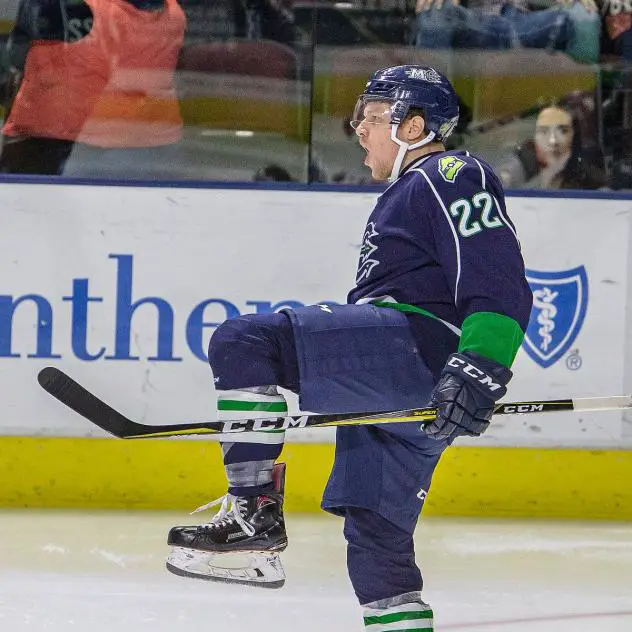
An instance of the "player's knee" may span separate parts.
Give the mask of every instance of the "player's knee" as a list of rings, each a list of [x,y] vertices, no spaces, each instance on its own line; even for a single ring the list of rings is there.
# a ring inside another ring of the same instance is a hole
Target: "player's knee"
[[[214,375],[216,388],[224,390],[264,385],[279,385],[294,391],[298,383],[298,369],[291,325],[288,317],[281,313],[246,315],[226,321],[217,328],[210,340],[208,352],[208,359]]]
[[[241,342],[248,336],[248,332],[254,327],[248,316],[243,316],[234,319],[226,320],[218,326],[211,337],[209,344],[208,353],[210,358],[212,354],[216,354],[228,346]]]
[[[283,314],[271,313],[273,314],[249,314],[227,320],[220,324],[212,335],[209,343],[208,354],[209,361],[212,367],[216,364],[225,361],[229,356],[231,362],[239,361],[241,355],[250,356],[254,353],[264,353],[274,345],[276,336],[275,329],[285,327],[285,321],[289,324],[287,317]]]

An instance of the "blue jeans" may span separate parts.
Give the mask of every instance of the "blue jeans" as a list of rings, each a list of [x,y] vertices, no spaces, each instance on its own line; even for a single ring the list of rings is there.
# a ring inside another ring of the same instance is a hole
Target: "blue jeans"
[[[541,11],[525,12],[508,5],[503,8],[500,15],[487,13],[479,9],[468,9],[448,3],[441,8],[422,12],[417,15],[414,42],[416,46],[426,48],[470,48],[496,50],[504,50],[519,46],[530,48],[539,48],[565,50],[572,36],[572,24],[568,13],[562,9],[554,8]]]

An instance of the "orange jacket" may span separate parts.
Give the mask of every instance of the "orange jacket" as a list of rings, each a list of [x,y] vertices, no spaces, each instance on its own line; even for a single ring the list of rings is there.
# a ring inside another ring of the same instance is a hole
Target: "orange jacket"
[[[85,0],[93,12],[93,27],[85,37],[75,42],[34,41],[27,55],[23,80],[3,129],[4,135],[39,137],[76,141],[102,147],[149,147],[177,142],[181,138],[182,124],[173,78],[184,34],[186,18],[177,0],[166,0],[165,9],[158,11],[141,11],[124,0]]]

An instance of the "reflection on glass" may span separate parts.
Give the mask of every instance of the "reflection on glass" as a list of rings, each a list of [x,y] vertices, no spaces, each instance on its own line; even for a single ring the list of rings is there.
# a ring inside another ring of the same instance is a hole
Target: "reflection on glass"
[[[248,181],[252,180],[307,181],[310,126],[309,109],[312,52],[311,32],[298,29],[290,3],[264,0],[241,0],[216,3],[223,6],[223,12],[214,6],[214,19],[223,21],[224,27],[202,28],[199,19],[193,28],[195,33],[187,37],[178,68],[177,81],[185,123],[185,138],[188,154],[187,176],[199,179]],[[190,0],[185,6],[190,14],[195,10],[199,16],[210,9],[208,2]]]
[[[177,0],[21,0],[17,20],[7,44],[11,78],[15,90],[6,106],[0,169],[3,173],[56,174],[99,177],[167,177],[168,167],[178,156],[183,125],[174,83],[174,74],[185,28],[185,16]]]
[[[450,148],[467,148],[487,159],[506,179],[507,187],[558,187],[560,178],[549,177],[542,171],[542,156],[535,154],[534,135],[536,120],[541,109],[558,103],[564,107],[573,95],[582,94],[591,104],[589,112],[571,106],[579,154],[574,154],[563,179],[565,187],[601,188],[608,185],[605,171],[602,103],[600,99],[600,16],[592,0],[573,1],[505,2],[494,0],[419,0],[415,2],[363,3],[319,5],[317,23],[327,20],[328,31],[316,27],[313,154],[320,159],[332,182],[371,183],[368,173],[361,167],[363,156],[349,132],[353,102],[373,70],[395,64],[415,63],[435,67],[450,78],[459,94],[461,116],[458,127],[448,141]],[[379,25],[397,15],[400,28],[382,39]]]
[[[100,178],[338,183],[360,185],[373,183],[351,123],[355,99],[374,70],[396,64],[421,64],[437,68],[449,77],[459,94],[461,118],[449,141],[450,148],[466,147],[486,158],[502,175],[508,187],[632,188],[632,3],[605,1],[599,11],[593,0],[354,0],[349,2],[278,0],[9,0],[1,6],[0,23],[4,49],[1,90],[4,115],[0,172]],[[571,117],[572,143],[578,147],[577,161],[572,150],[562,172],[550,152],[538,149],[536,126],[543,111],[558,107]]]
[[[296,180],[306,180],[308,171],[309,103],[311,40],[309,33],[299,35],[291,9],[279,1],[140,0],[21,0],[5,47],[3,148],[0,157],[0,172],[100,178],[250,180],[265,166],[278,163]]]

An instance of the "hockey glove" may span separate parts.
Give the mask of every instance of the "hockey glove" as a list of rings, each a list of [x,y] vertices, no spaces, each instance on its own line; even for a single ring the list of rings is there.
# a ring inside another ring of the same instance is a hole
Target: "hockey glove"
[[[438,383],[433,391],[429,406],[437,408],[437,417],[431,424],[422,428],[429,436],[438,440],[453,440],[460,435],[478,436],[485,432],[489,425],[496,401],[505,395],[507,385],[513,373],[503,365],[475,353],[467,352],[455,353],[450,356],[444,368]]]

